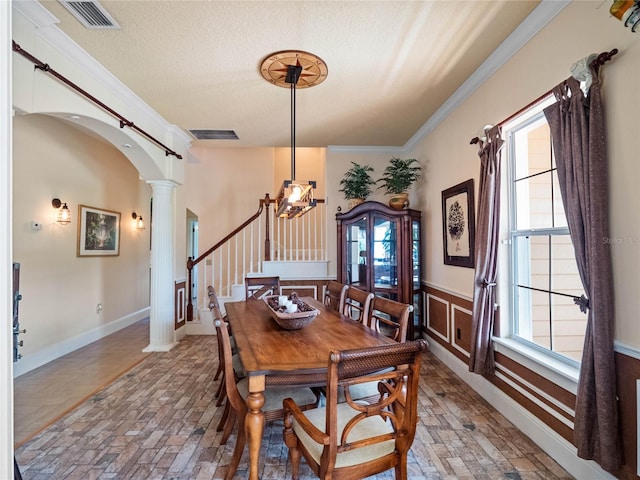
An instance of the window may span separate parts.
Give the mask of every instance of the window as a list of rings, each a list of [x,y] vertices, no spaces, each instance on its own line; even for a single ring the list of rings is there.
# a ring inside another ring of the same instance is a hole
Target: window
[[[572,242],[570,237],[559,187],[551,143],[550,130],[542,109],[554,100],[551,99],[520,115],[503,128],[506,141],[508,191],[510,266],[510,308],[513,338],[573,364],[578,365],[581,360],[587,317],[574,302],[574,297],[580,297],[584,292],[578,271]]]

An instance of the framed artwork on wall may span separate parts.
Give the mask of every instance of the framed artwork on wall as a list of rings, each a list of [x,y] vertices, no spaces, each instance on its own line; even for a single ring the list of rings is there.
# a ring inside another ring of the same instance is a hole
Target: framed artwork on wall
[[[81,257],[86,256],[119,256],[120,227],[120,213],[113,211],[83,205],[79,205],[78,226],[78,233],[77,256]]]
[[[465,267],[474,268],[475,217],[474,212],[474,183],[472,178],[466,181],[442,191],[443,240],[444,264]]]

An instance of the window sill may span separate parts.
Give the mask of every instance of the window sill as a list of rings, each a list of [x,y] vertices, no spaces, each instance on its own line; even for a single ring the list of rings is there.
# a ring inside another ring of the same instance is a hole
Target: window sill
[[[537,373],[572,393],[576,394],[579,374],[579,369],[566,364],[548,356],[536,350],[508,338],[503,338],[493,337],[494,347],[495,351],[500,353],[514,360],[531,370]]]

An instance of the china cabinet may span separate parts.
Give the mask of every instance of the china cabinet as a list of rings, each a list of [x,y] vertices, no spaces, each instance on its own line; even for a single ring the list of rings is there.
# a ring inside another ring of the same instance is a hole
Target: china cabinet
[[[408,327],[407,338],[418,338],[422,330],[422,316],[420,287],[421,271],[421,212],[413,209],[395,210],[379,202],[367,201],[344,213],[340,212],[336,213],[337,229],[337,249],[338,281],[372,292],[376,295],[411,304],[415,306]]]

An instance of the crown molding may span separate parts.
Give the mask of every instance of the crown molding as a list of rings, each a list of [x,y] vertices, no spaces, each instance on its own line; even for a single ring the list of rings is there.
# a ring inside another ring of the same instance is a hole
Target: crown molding
[[[413,150],[419,142],[431,132],[451,113],[526,44],[530,40],[569,4],[572,0],[543,0],[539,5],[498,47],[480,66],[427,121],[408,141],[401,149],[406,152]]]
[[[59,20],[54,16],[37,1],[33,0],[20,0],[13,2],[13,8],[20,13],[36,27],[36,35],[45,41],[64,56],[75,66],[90,76],[99,84],[135,111],[136,118],[132,120],[138,125],[145,125],[144,129],[150,129],[149,125],[158,130],[171,135],[171,137],[182,143],[181,148],[188,149],[193,139],[181,129],[170,123],[143,101],[123,83],[57,27]],[[53,64],[52,68],[57,69]]]
[[[368,154],[399,154],[402,150],[402,146],[350,146],[332,145],[327,146],[327,151],[339,153]]]

